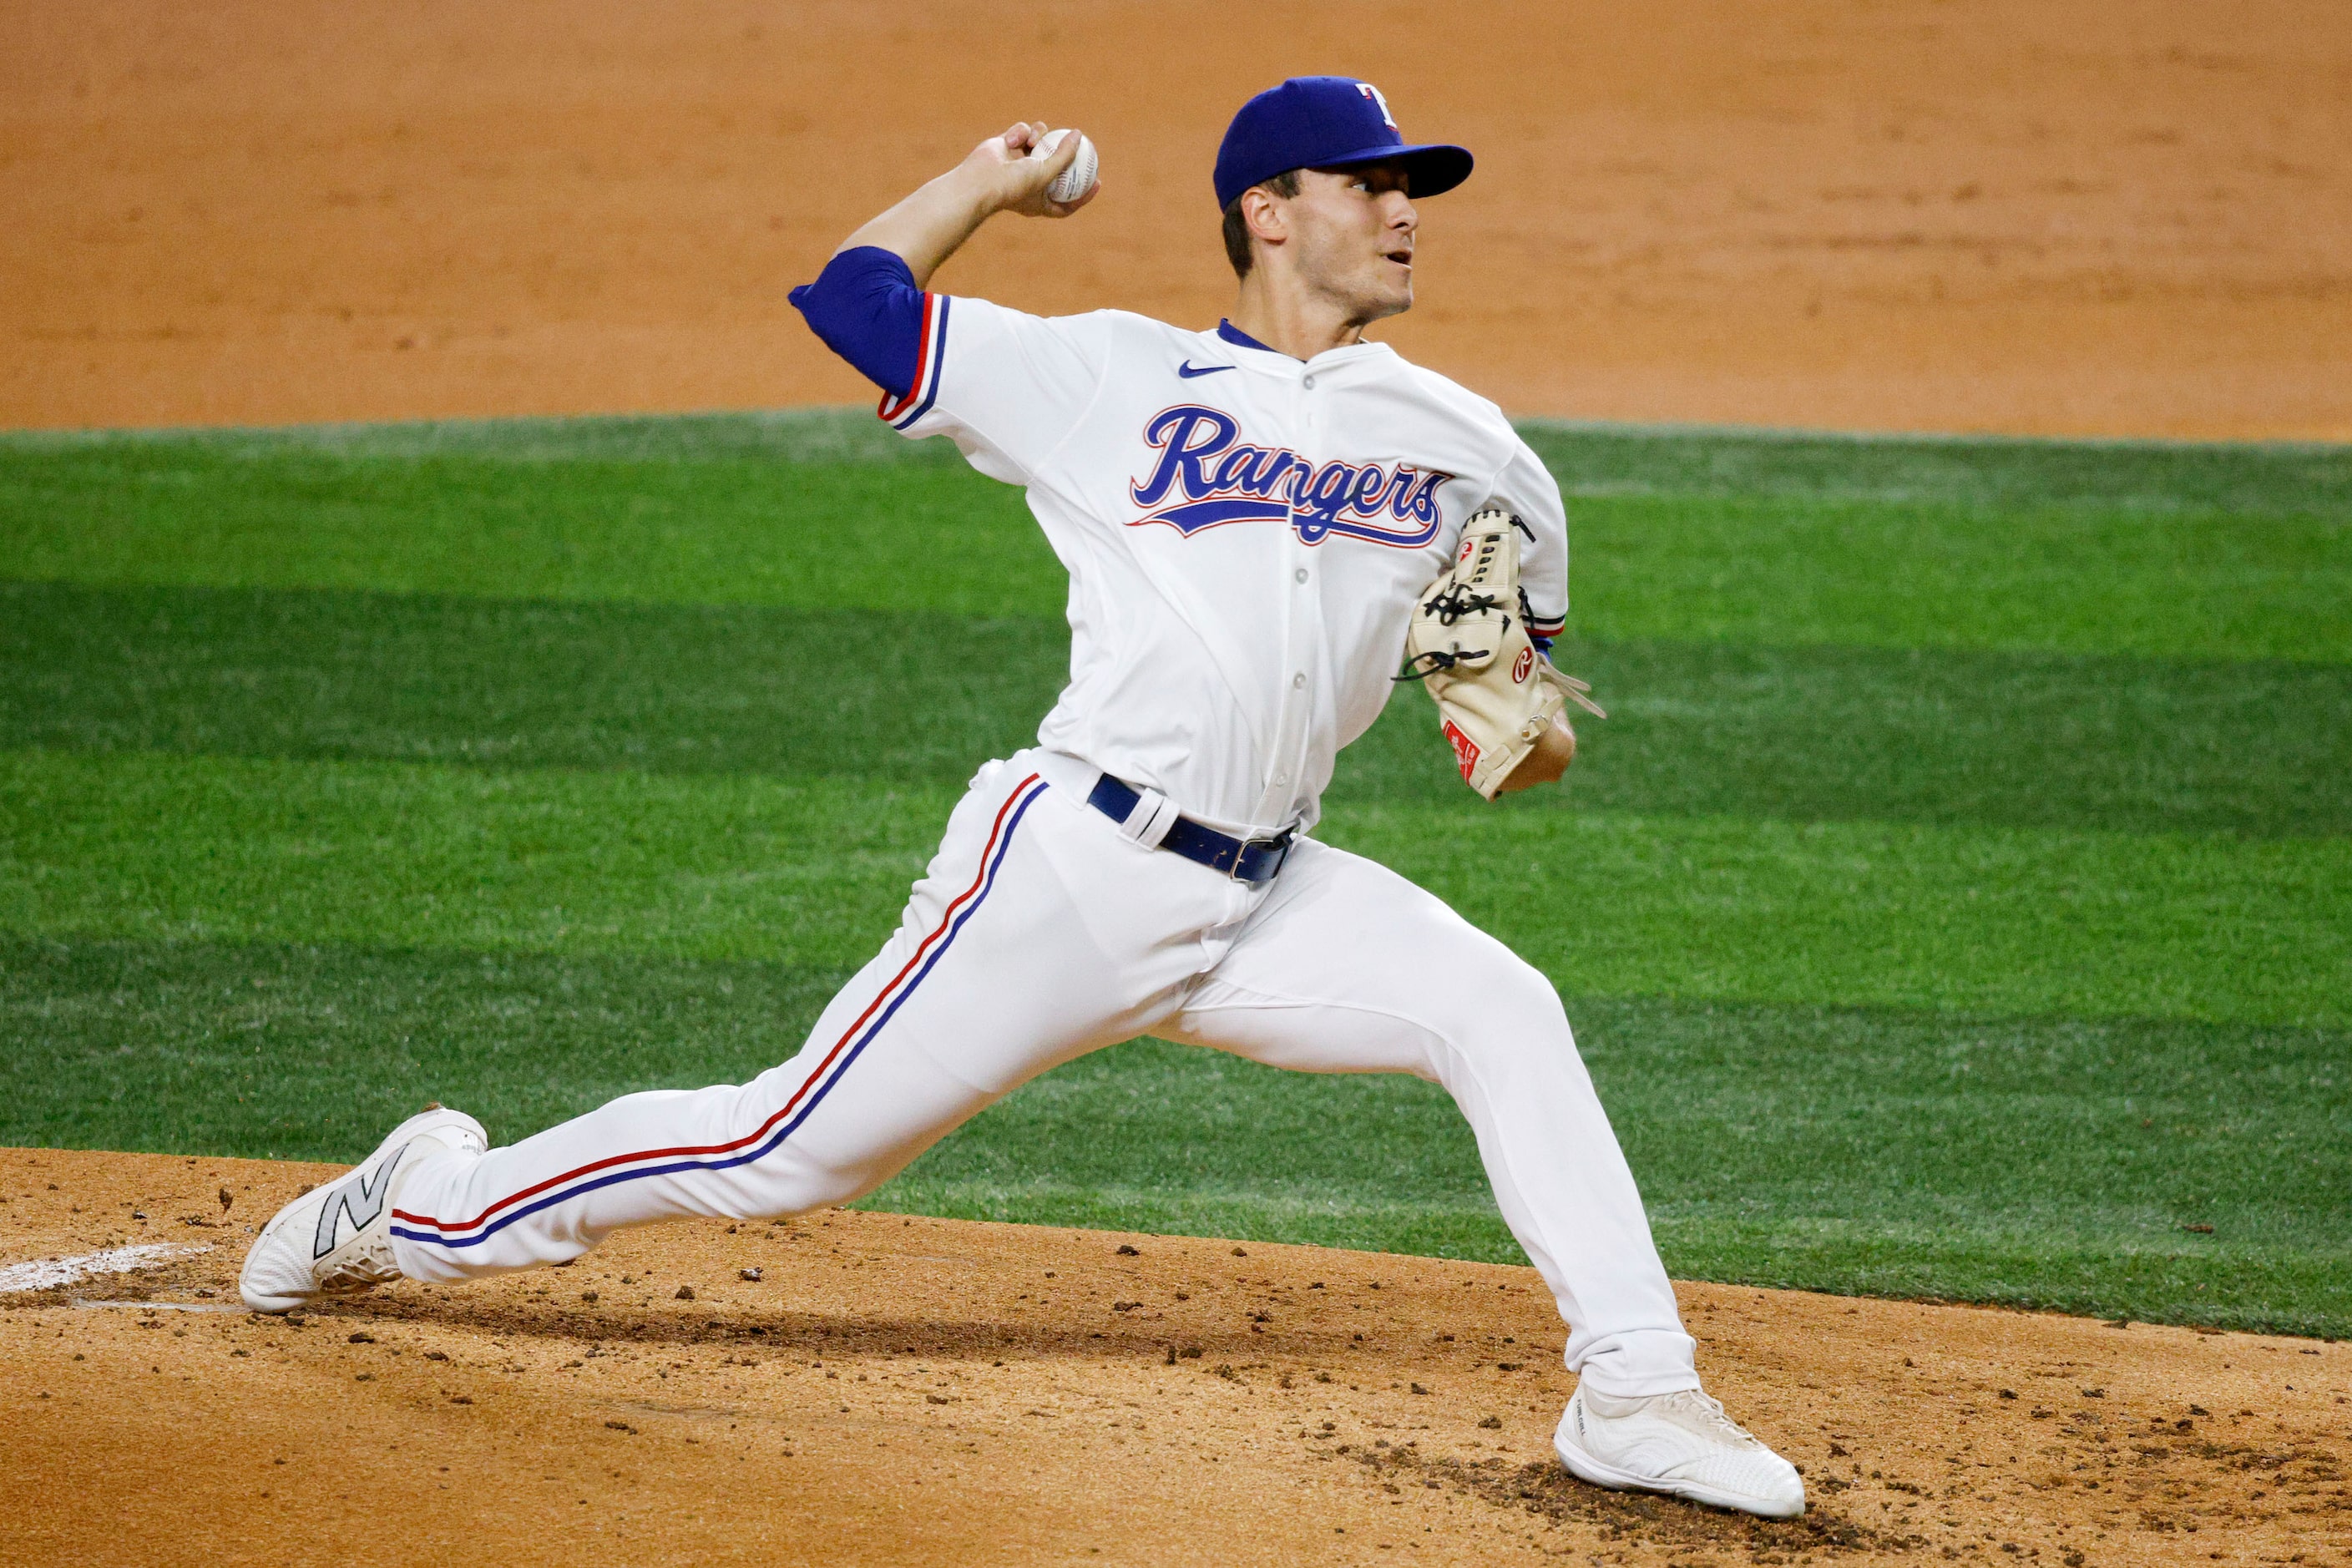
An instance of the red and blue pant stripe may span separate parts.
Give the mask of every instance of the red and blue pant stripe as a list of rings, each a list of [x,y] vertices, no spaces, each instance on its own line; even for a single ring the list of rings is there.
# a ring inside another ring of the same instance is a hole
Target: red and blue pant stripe
[[[702,1146],[663,1148],[617,1154],[574,1167],[501,1197],[468,1219],[446,1220],[394,1207],[391,1233],[401,1239],[452,1249],[472,1247],[528,1216],[620,1183],[692,1172],[713,1172],[752,1163],[774,1152],[803,1125],[942,960],[991,893],[1024,816],[1048,786],[1034,773],[1021,782],[998,810],[973,879],[946,908],[907,961],[832,1045],[787,1100],[750,1132],[725,1142]]]

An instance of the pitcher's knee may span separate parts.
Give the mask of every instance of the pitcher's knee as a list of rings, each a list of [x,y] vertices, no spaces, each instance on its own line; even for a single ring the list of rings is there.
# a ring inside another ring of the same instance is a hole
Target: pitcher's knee
[[[757,1205],[767,1211],[759,1217],[774,1220],[848,1204],[874,1190],[887,1179],[887,1173],[871,1171],[803,1167],[788,1180],[768,1184]]]
[[[838,1206],[869,1192],[886,1177],[868,1169],[809,1157],[806,1152],[787,1147],[753,1163],[699,1178],[694,1186],[698,1201],[713,1217],[752,1222],[776,1222],[814,1210]]]
[[[1540,972],[1497,943],[1477,962],[1459,966],[1446,1001],[1447,1032],[1459,1047],[1472,1049],[1498,1041],[1550,1042],[1573,1049],[1563,1005],[1552,983]]]

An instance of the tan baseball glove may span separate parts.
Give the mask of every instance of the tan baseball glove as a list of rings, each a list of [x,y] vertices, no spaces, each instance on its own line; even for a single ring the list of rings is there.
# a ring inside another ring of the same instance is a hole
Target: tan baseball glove
[[[1526,629],[1527,604],[1519,584],[1519,538],[1527,527],[1516,515],[1491,507],[1466,521],[1454,564],[1421,595],[1410,625],[1403,671],[1396,679],[1422,681],[1435,701],[1464,780],[1489,801],[1510,787],[1512,776],[1541,749],[1559,763],[1538,776],[1552,778],[1573,754],[1574,736],[1564,715],[1570,700],[1604,719],[1586,683],[1555,669],[1548,658],[1537,651]]]

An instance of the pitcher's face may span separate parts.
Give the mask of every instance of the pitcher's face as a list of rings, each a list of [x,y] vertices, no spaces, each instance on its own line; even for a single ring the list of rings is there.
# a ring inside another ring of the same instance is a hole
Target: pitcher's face
[[[1393,164],[1375,163],[1338,170],[1302,170],[1298,195],[1283,201],[1289,227],[1294,275],[1301,286],[1339,304],[1351,321],[1368,322],[1402,313],[1412,304],[1412,265],[1419,216],[1408,195],[1406,172]]]

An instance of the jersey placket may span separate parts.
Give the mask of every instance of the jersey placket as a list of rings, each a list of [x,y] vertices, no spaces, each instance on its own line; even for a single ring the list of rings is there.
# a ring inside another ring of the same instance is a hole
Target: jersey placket
[[[1297,820],[1300,780],[1306,768],[1318,689],[1321,679],[1325,641],[1318,578],[1325,566],[1319,548],[1305,543],[1295,526],[1286,526],[1280,560],[1286,581],[1283,598],[1283,649],[1276,722],[1257,820],[1280,826]],[[1309,365],[1289,390],[1297,449],[1317,463],[1324,459],[1318,374]]]

